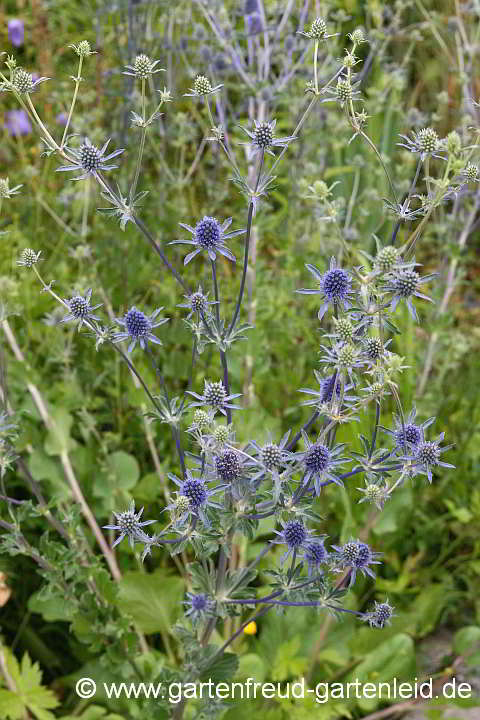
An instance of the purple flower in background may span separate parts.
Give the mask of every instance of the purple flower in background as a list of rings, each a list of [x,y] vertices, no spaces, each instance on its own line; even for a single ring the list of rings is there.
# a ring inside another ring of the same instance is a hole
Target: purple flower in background
[[[68,117],[66,113],[62,112],[56,115],[56,122],[57,124],[62,126],[66,126]]]
[[[24,24],[22,20],[18,19],[13,19],[8,21],[8,36],[11,43],[15,47],[19,47],[23,45],[24,41]]]
[[[5,116],[5,126],[11,135],[15,136],[18,135],[28,135],[32,130],[31,124],[27,113],[22,109],[17,110],[12,110],[7,112]]]

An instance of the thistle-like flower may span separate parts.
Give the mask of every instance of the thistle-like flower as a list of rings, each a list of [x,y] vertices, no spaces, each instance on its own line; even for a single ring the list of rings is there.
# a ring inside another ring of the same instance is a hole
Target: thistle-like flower
[[[186,475],[184,479],[179,479],[174,475],[170,473],[168,477],[179,487],[179,492],[178,499],[184,497],[188,499],[188,507],[186,502],[183,507],[184,511],[182,516],[177,519],[182,525],[191,515],[200,519],[208,527],[211,525],[206,513],[208,507],[219,507],[218,504],[212,501],[211,497],[225,487],[224,483],[211,489],[207,485],[203,478],[194,476],[191,471],[187,470]],[[177,509],[178,501],[169,505],[168,509]]]
[[[14,70],[12,79],[11,86],[15,91],[21,94],[29,94],[35,91],[40,84],[48,80],[48,77],[41,77],[35,80],[34,79],[32,74],[19,67]],[[4,84],[2,89],[6,90],[10,89],[10,86]]]
[[[188,264],[192,259],[202,251],[206,251],[211,261],[215,261],[218,253],[235,262],[236,258],[225,245],[225,240],[242,234],[246,232],[244,229],[227,233],[226,231],[232,223],[232,217],[225,220],[222,225],[214,217],[204,216],[202,220],[198,222],[194,229],[189,225],[184,223],[180,223],[181,227],[189,231],[193,236],[191,240],[179,240],[171,242],[170,244],[181,244],[194,245],[195,249],[184,258],[184,265]]]
[[[418,316],[415,308],[412,302],[414,296],[433,302],[432,299],[419,292],[419,287],[424,284],[429,282],[436,277],[436,273],[429,274],[422,277],[413,269],[420,264],[413,262],[409,266],[394,271],[386,276],[387,283],[384,287],[385,290],[394,294],[390,304],[391,310],[394,311],[401,300],[405,300],[410,314],[414,320],[418,321]]]
[[[264,152],[274,156],[274,154],[270,148],[275,147],[285,148],[292,141],[296,139],[296,136],[291,136],[280,138],[275,137],[276,120],[260,122],[254,119],[254,128],[253,132],[242,126],[238,126],[248,135],[251,141],[246,143],[239,143],[246,146],[250,149],[250,156],[253,157],[260,152]]]
[[[69,313],[62,318],[61,323],[74,320],[78,325],[78,330],[79,332],[83,322],[90,320],[99,320],[101,319],[93,312],[103,304],[98,304],[94,306],[90,306],[90,300],[92,293],[92,289],[88,289],[85,296],[80,295],[76,295],[69,299],[70,300],[65,299],[65,303],[69,309]]]
[[[130,545],[133,549],[135,541],[140,542],[145,542],[146,535],[141,528],[157,521],[154,520],[140,521],[144,508],[142,507],[138,513],[135,513],[135,503],[132,501],[128,510],[118,513],[113,513],[117,522],[117,525],[110,525],[102,526],[106,529],[116,530],[120,532],[119,536],[114,542],[112,547],[114,547],[122,541],[124,537],[128,537]]]
[[[79,57],[86,57],[92,54],[97,54],[96,51],[92,51],[90,43],[86,40],[81,40],[77,45],[73,44],[70,44],[69,47],[72,48]]]
[[[325,535],[323,537],[310,541],[306,544],[303,550],[303,559],[307,562],[308,570],[308,576],[316,575],[319,571],[319,567],[323,564],[328,561],[328,553],[324,545]]]
[[[305,31],[297,31],[297,35],[298,34],[311,40],[318,41],[324,40],[333,37],[339,34],[327,34],[327,27],[326,23],[324,19],[320,17],[316,17],[316,19],[312,23],[309,30]]]
[[[108,164],[112,159],[124,152],[124,149],[119,149],[107,155],[104,154],[111,139],[108,139],[101,149],[93,145],[87,137],[84,142],[78,150],[69,149],[69,152],[73,155],[75,159],[71,161],[71,164],[62,166],[56,169],[57,172],[66,172],[70,171],[81,172],[80,176],[71,179],[74,180],[82,180],[101,171],[108,171],[116,168],[119,166],[114,164]]]
[[[331,448],[319,441],[312,443],[305,432],[301,431],[305,444],[306,450],[294,454],[302,461],[304,468],[304,474],[303,481],[304,485],[308,484],[312,477],[314,481],[315,494],[320,495],[322,485],[332,482],[343,488],[343,483],[341,479],[336,476],[334,469],[345,462],[346,458],[342,457],[338,457],[344,450],[346,444],[338,444]]]
[[[442,466],[448,468],[455,468],[455,466],[449,463],[446,463],[440,460],[441,455],[452,447],[452,444],[442,447],[440,445],[444,438],[445,433],[442,432],[434,441],[423,441],[418,444],[415,449],[414,460],[414,466],[417,471],[427,476],[429,483],[432,483],[432,469],[437,466]]]
[[[364,496],[359,500],[359,504],[366,502],[374,504],[379,510],[382,510],[385,503],[390,498],[388,485],[382,485],[375,482],[369,482],[367,479],[364,488],[357,488]]]
[[[337,555],[334,561],[341,569],[350,568],[351,572],[350,577],[350,586],[354,584],[358,571],[375,579],[375,575],[369,565],[376,564],[381,564],[377,558],[381,554],[372,551],[369,545],[357,540],[351,540],[342,546],[332,545],[333,549],[337,551]]]
[[[440,140],[436,132],[433,128],[427,127],[429,128],[424,128],[417,132],[413,131],[410,137],[401,134],[399,135],[405,142],[397,144],[402,147],[413,153],[421,154],[420,155],[423,162],[427,156],[432,156],[440,159],[444,158],[436,152],[440,147]]]
[[[163,306],[157,309],[149,316],[147,316],[133,305],[127,312],[123,318],[115,319],[118,324],[126,329],[114,334],[113,339],[114,343],[121,342],[125,340],[131,340],[127,352],[130,353],[133,349],[138,341],[142,349],[146,348],[148,341],[161,345],[162,343],[152,332],[153,329],[162,325],[168,321],[168,317],[156,320],[158,314],[163,310]]]
[[[384,431],[394,439],[396,446],[396,451],[405,455],[416,451],[417,447],[425,440],[425,430],[435,421],[435,417],[431,417],[419,425],[416,421],[416,407],[414,406],[402,424],[402,418],[397,414],[394,415],[395,426],[393,430],[381,427]]]
[[[219,304],[215,301],[208,301],[208,291],[205,295],[200,285],[197,290],[189,295],[185,295],[186,301],[185,303],[177,304],[177,307],[185,308],[190,311],[187,316],[187,320],[191,318],[195,313],[199,319],[203,315],[207,315],[209,306]]]
[[[215,606],[214,600],[205,593],[196,593],[187,592],[186,594],[187,600],[183,601],[186,608],[185,615],[191,619],[194,624],[205,619],[207,616],[211,616]]]
[[[17,259],[17,265],[26,267],[30,268],[31,267],[38,262],[39,258],[40,258],[41,252],[35,253],[35,251],[30,248],[25,248],[22,252],[18,261]]]
[[[205,97],[209,95],[213,94],[219,91],[223,86],[223,84],[220,84],[214,87],[212,87],[210,80],[206,76],[202,75],[196,75],[193,88],[191,88],[189,93],[185,93],[184,96],[189,97]]]
[[[18,194],[20,188],[24,185],[20,184],[12,188],[9,187],[9,177],[5,178],[0,178],[0,200],[6,199],[10,199],[14,195]]]
[[[327,311],[330,304],[337,306],[342,305],[347,310],[350,306],[350,297],[352,293],[351,285],[352,281],[350,273],[344,269],[337,266],[336,258],[332,257],[330,261],[330,265],[328,270],[322,274],[318,268],[310,264],[304,265],[319,283],[319,289],[308,289],[302,288],[295,292],[302,294],[319,294],[324,296],[324,302],[318,312],[318,319],[321,320]]]
[[[389,605],[388,601],[381,603],[375,601],[374,608],[363,616],[363,620],[369,623],[370,627],[374,627],[380,629],[391,623],[391,619],[394,615],[394,607]]]
[[[133,65],[126,65],[127,70],[122,73],[123,74],[135,77],[139,79],[148,79],[150,76],[159,72],[166,72],[163,68],[156,68],[160,60],[151,61],[150,57],[143,53],[136,56]]]
[[[226,416],[226,409],[241,409],[241,407],[233,404],[231,401],[242,395],[239,393],[227,395],[225,388],[222,381],[212,382],[204,380],[204,392],[202,396],[192,391],[187,391],[187,393],[197,400],[191,403],[188,407],[207,406],[211,407],[214,411],[218,411]]]
[[[279,561],[283,564],[290,554],[295,553],[295,555],[305,547],[305,545],[313,540],[312,531],[305,526],[302,520],[290,520],[286,522],[281,520],[282,531],[273,530],[278,537],[270,541],[274,544],[285,544],[288,548]]]

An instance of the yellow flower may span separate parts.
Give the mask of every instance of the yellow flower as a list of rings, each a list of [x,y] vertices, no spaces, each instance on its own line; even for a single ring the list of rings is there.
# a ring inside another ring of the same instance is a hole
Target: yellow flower
[[[255,635],[257,632],[257,626],[255,622],[256,621],[252,621],[246,625],[243,631],[245,635]]]

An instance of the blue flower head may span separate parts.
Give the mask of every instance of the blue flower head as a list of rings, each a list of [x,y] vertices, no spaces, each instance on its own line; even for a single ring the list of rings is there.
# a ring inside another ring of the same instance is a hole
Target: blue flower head
[[[185,615],[191,619],[193,623],[203,620],[207,616],[211,615],[215,605],[214,600],[204,593],[195,593],[187,592],[186,594],[187,600],[183,601],[186,608]]]
[[[336,560],[337,560],[341,568],[349,568],[351,572],[350,577],[350,586],[354,584],[358,571],[373,578],[376,577],[370,567],[373,564],[380,564],[380,561],[376,559],[380,554],[372,551],[369,545],[357,540],[351,540],[342,546],[332,546],[338,553]]]
[[[323,295],[324,301],[318,312],[318,318],[321,320],[332,303],[335,308],[341,305],[347,310],[350,306],[349,300],[352,293],[352,279],[350,273],[344,269],[337,266],[336,258],[331,257],[329,269],[323,274],[314,266],[306,263],[306,267],[309,271],[319,283],[319,289],[307,289],[303,288],[296,291],[301,294],[318,294]]]
[[[141,528],[155,522],[155,520],[140,521],[143,511],[143,506],[136,514],[134,501],[132,501],[128,510],[118,513],[114,513],[117,524],[102,526],[106,529],[116,530],[120,532],[119,536],[114,542],[112,547],[114,547],[122,541],[124,537],[128,537],[132,549],[135,541],[144,542],[147,537]]]
[[[57,168],[56,172],[63,172],[74,171],[82,173],[77,177],[71,179],[78,180],[84,179],[101,171],[107,171],[119,167],[115,164],[110,164],[111,160],[124,152],[124,149],[119,149],[107,155],[105,153],[110,140],[106,141],[102,148],[98,148],[92,144],[87,137],[84,142],[78,150],[69,149],[69,153],[74,156],[70,164]]]
[[[302,460],[304,467],[304,476],[303,481],[306,485],[313,477],[315,491],[318,496],[321,493],[322,481],[333,482],[343,488],[343,482],[335,474],[334,468],[344,462],[346,458],[338,457],[346,445],[340,444],[331,448],[319,441],[311,443],[306,433],[302,431],[305,444],[307,450],[294,454]]]
[[[295,555],[304,548],[307,543],[312,539],[311,530],[305,527],[304,523],[300,520],[295,519],[285,522],[281,521],[282,531],[273,531],[279,537],[271,541],[275,544],[284,544],[288,547],[281,559],[281,563],[284,563],[287,558],[290,554],[295,553]]]
[[[324,538],[319,538],[307,544],[304,549],[303,556],[307,563],[308,567],[308,573],[309,577],[316,574],[319,570],[319,566],[326,562],[328,558],[328,553],[324,545]]]
[[[235,257],[225,245],[225,240],[236,236],[245,233],[245,229],[230,232],[226,232],[232,222],[232,218],[229,218],[220,224],[215,217],[205,216],[197,224],[194,228],[189,225],[181,222],[180,226],[190,232],[193,236],[191,240],[180,240],[171,242],[170,244],[185,244],[194,245],[195,249],[184,257],[184,266],[197,255],[202,251],[206,251],[211,261],[215,261],[218,253],[235,262]]]
[[[163,309],[163,307],[157,308],[149,317],[134,306],[132,306],[127,312],[123,318],[115,320],[117,323],[125,328],[125,330],[114,334],[113,342],[117,343],[128,339],[131,341],[128,347],[128,353],[130,353],[138,341],[142,349],[146,348],[148,341],[161,345],[161,341],[152,333],[153,329],[167,322],[169,318],[156,319],[158,315]]]

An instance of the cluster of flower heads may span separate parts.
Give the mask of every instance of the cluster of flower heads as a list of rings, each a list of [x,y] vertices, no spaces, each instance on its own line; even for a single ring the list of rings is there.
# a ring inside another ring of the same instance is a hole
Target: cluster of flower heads
[[[421,276],[416,261],[403,259],[401,251],[392,245],[379,248],[370,268],[358,267],[353,272],[340,266],[334,257],[323,272],[313,264],[306,264],[318,287],[296,291],[301,294],[322,296],[317,318],[322,322],[330,309],[333,313],[331,332],[324,336],[331,344],[322,346],[320,361],[326,373],[315,372],[320,390],[300,389],[311,397],[302,404],[313,406],[326,423],[315,439],[303,431],[291,441],[289,430],[277,443],[270,437],[263,443],[251,440],[240,450],[231,424],[220,424],[215,420],[242,408],[234,402],[241,394],[230,392],[222,380],[205,381],[203,394],[188,390],[194,412],[189,432],[200,447],[199,455],[189,454],[195,469],[183,468],[183,477],[168,476],[178,489],[166,508],[172,522],[161,534],[150,536],[143,528],[156,521],[142,519],[143,508],[136,513],[134,501],[126,511],[114,514],[116,523],[104,527],[119,532],[114,547],[125,537],[133,548],[136,542],[144,545],[144,558],[154,545],[183,543],[203,528],[212,536],[222,513],[230,513],[251,530],[253,521],[276,514],[280,526],[270,543],[286,547],[279,564],[292,560],[291,574],[304,567],[311,583],[332,572],[342,575],[338,587],[355,583],[358,573],[374,578],[373,566],[380,564],[379,555],[367,543],[355,538],[327,549],[324,535],[317,537],[308,522],[317,519],[311,508],[313,498],[331,483],[343,487],[345,479],[360,467],[366,475],[360,502],[371,502],[381,509],[391,495],[390,476],[397,471],[400,481],[423,473],[431,483],[435,467],[455,467],[440,458],[450,446],[441,446],[444,434],[431,441],[425,435],[434,418],[418,423],[414,407],[407,417],[396,415],[393,429],[381,428],[394,444],[393,450],[367,446],[365,455],[353,452],[347,457],[345,444],[335,444],[335,434],[324,431],[331,419],[338,423],[357,419],[352,409],[376,401],[394,385],[392,377],[403,369],[402,360],[388,349],[390,341],[383,338],[389,321],[380,319],[404,300],[412,317],[418,320],[413,297],[429,300],[419,289],[434,278],[433,274]],[[222,223],[207,214],[195,226],[179,223],[193,237],[170,244],[189,244],[195,247],[184,259],[185,266],[203,250],[213,264],[219,254],[235,262],[235,257],[224,242],[247,231],[243,229],[228,232],[232,217]],[[168,320],[158,317],[163,307],[148,315],[134,306],[115,322],[123,329],[110,335],[113,343],[128,341],[129,354],[138,343],[143,350],[162,341],[152,332]],[[117,168],[111,161],[125,151],[121,148],[107,154],[108,141],[99,149],[86,137],[78,149],[66,148],[69,163],[56,170],[77,172],[76,181]],[[460,153],[461,141],[451,135],[443,143],[433,128],[425,128],[398,143],[424,161],[428,156],[444,160],[444,152]],[[285,149],[297,136],[276,137],[276,120],[256,122],[251,130],[242,127],[249,139],[250,155],[274,155],[273,148]],[[96,326],[100,304],[91,305],[92,289],[62,301],[67,312],[62,321]],[[186,614],[195,624],[215,614],[218,597],[203,591],[186,593]],[[352,51],[343,63],[348,72],[339,76],[333,93],[342,105],[350,102],[358,95],[349,70],[357,61]],[[1,88],[28,95],[48,78],[37,78],[12,64],[10,82]],[[179,304],[199,321],[209,314],[209,306],[216,305],[200,287]],[[161,71],[157,61],[142,53],[124,71],[143,82]],[[359,615],[373,627],[385,627],[394,613],[388,602],[377,603],[371,611]],[[219,91],[223,85],[213,86],[205,75],[196,75],[189,96],[203,98],[208,106],[209,96]],[[317,44],[331,37],[323,18],[317,18],[303,35]],[[41,255],[26,248],[17,264],[33,268]],[[466,181],[479,181],[480,170],[469,162],[461,173]],[[129,204],[120,195],[122,220],[131,219],[137,196]],[[7,180],[0,180],[0,198],[11,198],[21,186],[10,188]],[[406,219],[414,219],[408,199],[394,210]],[[82,59],[93,52],[85,40],[72,48]],[[359,388],[358,369],[373,377],[369,388]],[[332,188],[320,183],[314,190],[326,200]],[[366,39],[360,29],[351,35],[354,47]],[[356,463],[352,472],[338,472],[349,461]],[[298,437],[303,437],[304,450],[293,452]],[[12,28],[11,35],[19,39],[23,28]],[[171,99],[165,89],[161,100]],[[368,394],[358,398],[359,389]]]

